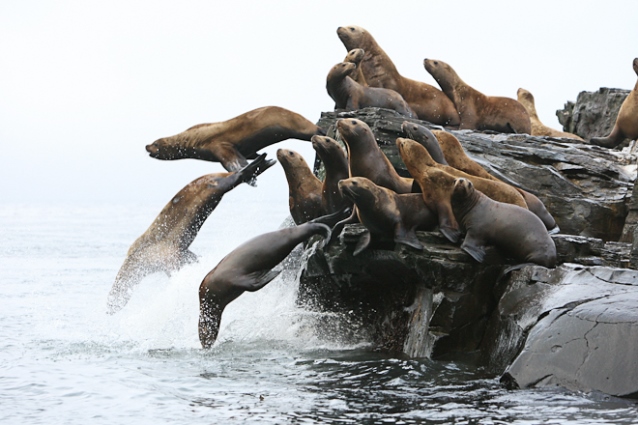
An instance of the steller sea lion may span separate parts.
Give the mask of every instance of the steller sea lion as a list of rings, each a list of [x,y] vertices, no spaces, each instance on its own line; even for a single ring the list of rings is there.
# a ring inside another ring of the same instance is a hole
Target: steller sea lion
[[[523,198],[513,187],[501,182],[473,176],[449,166],[436,163],[429,154],[426,148],[414,140],[397,137],[396,142],[400,154],[409,172],[421,188],[424,201],[428,207],[436,211],[439,219],[439,226],[441,233],[452,242],[457,242],[460,237],[459,227],[453,215],[449,202],[449,198],[454,179],[461,177],[469,179],[484,193],[491,198],[503,202],[513,204],[526,209],[526,204]],[[435,173],[431,176],[430,169],[440,169],[445,174]],[[436,192],[434,198],[432,192]],[[431,203],[435,200],[435,206]],[[447,179],[447,185],[444,184]]]
[[[236,171],[248,164],[247,159],[252,159],[256,157],[258,151],[273,144],[290,138],[294,138],[307,141],[315,134],[325,134],[323,130],[300,115],[284,108],[273,106],[266,106],[245,113],[225,121],[213,123],[196,125],[179,134],[169,137],[159,139],[145,147],[150,156],[162,160],[173,160],[187,158],[193,158],[216,162],[220,162],[227,171]]]
[[[203,348],[210,348],[217,338],[222,314],[226,306],[246,291],[253,292],[262,288],[276,277],[281,272],[273,270],[298,244],[305,241],[314,235],[321,233],[325,240],[330,238],[330,230],[328,226],[316,220],[293,227],[281,229],[258,236],[244,243],[225,256],[213,270],[209,272],[203,280],[199,288],[200,311],[199,318],[199,338]]]
[[[393,90],[383,88],[363,86],[355,81],[351,76],[356,70],[356,65],[349,62],[343,62],[333,66],[328,74],[326,86],[328,93],[335,102],[335,109],[344,109],[348,111],[361,109],[367,107],[377,107],[394,110],[403,115],[412,118],[416,118],[416,114],[405,101],[400,94]]]
[[[485,257],[485,246],[493,245],[504,254],[520,262],[527,263],[533,263],[546,267],[552,268],[556,266],[557,258],[555,245],[539,218],[529,211],[514,205],[494,201],[475,189],[471,181],[460,177],[455,181],[451,199],[452,206],[456,219],[467,232],[461,248],[479,262],[483,262]]]
[[[440,130],[431,131],[425,127],[414,123],[410,123],[406,121],[402,127],[411,139],[415,140],[422,144],[430,153],[435,161],[440,163],[449,165],[470,175],[508,184],[487,172],[484,168],[468,156],[457,138],[452,134],[448,132]],[[556,233],[560,231],[555,220],[546,208],[542,201],[535,195],[515,186],[511,186],[515,189],[522,195],[526,204],[528,209],[538,216],[544,223],[550,234]],[[439,150],[433,149],[438,158],[440,150],[444,157],[449,159],[449,161],[441,162],[434,157],[430,149],[436,146],[438,141],[438,146]]]
[[[638,81],[621,106],[614,126],[611,132],[607,137],[594,137],[590,139],[590,143],[609,148],[613,148],[617,146],[626,139],[638,140]],[[638,76],[638,58],[633,59],[633,69]]]
[[[468,85],[461,79],[451,66],[444,62],[438,60],[424,59],[424,67],[438,83],[443,91],[452,101],[458,113],[460,121],[459,129],[493,130],[504,133],[524,133],[531,134],[531,124],[529,116],[525,108],[516,100],[504,97],[487,96]]]
[[[399,93],[415,112],[419,119],[428,121],[435,124],[453,126],[458,126],[459,118],[453,103],[445,94],[435,87],[425,83],[404,77],[399,73],[391,59],[378,44],[369,32],[358,26],[338,27],[337,34],[348,51],[357,48],[364,49],[364,57],[359,65],[368,85],[372,87],[381,87],[394,90]]]
[[[342,62],[347,62],[354,63],[357,67],[355,71],[349,76],[355,80],[355,81],[363,86],[368,86],[364,76],[361,70],[360,63],[363,58],[365,53],[363,49],[358,48],[350,50]]]
[[[322,186],[321,193],[321,198],[322,213],[329,214],[339,211],[343,211],[345,208],[352,207],[352,202],[348,199],[344,197],[338,187],[338,181],[349,178],[349,171],[348,160],[345,152],[335,139],[324,136],[314,135],[311,140],[314,149],[324,165],[325,175]]]
[[[400,195],[389,189],[377,185],[365,177],[355,177],[339,181],[339,188],[343,195],[354,202],[359,220],[368,230],[359,240],[355,248],[353,256],[357,255],[368,247],[375,237],[391,239],[398,243],[409,246],[418,250],[422,250],[423,246],[418,239],[415,232],[417,228],[430,230],[435,228],[437,223],[437,216],[424,203],[420,194],[413,193]]]
[[[265,160],[266,154],[262,154],[248,165],[237,172],[209,174],[194,180],[179,191],[163,209],[147,230],[131,245],[126,258],[118,273],[108,296],[107,306],[109,314],[113,314],[125,306],[131,296],[131,289],[146,276],[157,271],[163,271],[168,274],[179,269],[185,264],[196,261],[196,256],[188,249],[203,224],[219,203],[225,194],[243,182],[249,182],[273,165],[277,161]]]
[[[529,115],[531,123],[531,135],[536,136],[544,136],[573,139],[583,141],[582,138],[574,134],[553,129],[543,124],[540,120],[536,111],[534,97],[530,92],[520,87],[517,92],[517,99],[526,109]]]
[[[302,156],[298,153],[294,151],[286,149],[277,149],[277,158],[284,169],[289,188],[289,207],[292,218],[296,224],[301,224],[321,216],[322,190],[322,182],[315,176]]]

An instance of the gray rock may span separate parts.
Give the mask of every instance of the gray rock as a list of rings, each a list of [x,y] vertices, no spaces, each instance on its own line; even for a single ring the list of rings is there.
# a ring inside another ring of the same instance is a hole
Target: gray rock
[[[592,137],[603,137],[608,135],[611,131],[614,125],[621,105],[631,90],[601,88],[595,92],[588,92],[584,91],[578,94],[576,103],[570,101],[566,103],[564,109],[555,111],[559,121],[563,126],[564,131],[570,132],[578,135],[588,141]]]

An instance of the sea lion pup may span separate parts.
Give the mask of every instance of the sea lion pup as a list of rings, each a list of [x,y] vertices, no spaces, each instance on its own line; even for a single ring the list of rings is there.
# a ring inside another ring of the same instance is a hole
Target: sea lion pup
[[[436,163],[432,158],[425,147],[412,139],[397,138],[396,143],[400,154],[408,170],[420,187],[425,204],[433,210],[437,211],[440,231],[452,242],[458,242],[460,235],[459,225],[453,215],[449,200],[454,179],[461,177],[468,179],[475,183],[478,189],[491,198],[501,202],[513,204],[525,209],[528,208],[522,196],[512,187],[504,183],[473,176],[449,166]],[[431,168],[445,172],[443,174],[430,172]]]
[[[245,291],[253,292],[262,288],[276,277],[281,272],[273,270],[298,244],[305,241],[314,235],[321,234],[325,240],[330,238],[330,228],[318,220],[313,220],[295,227],[284,228],[258,236],[244,243],[225,256],[212,271],[208,273],[201,283],[199,290],[200,309],[199,322],[199,338],[203,348],[210,348],[217,338],[222,314],[226,306]]]
[[[413,179],[400,177],[386,156],[381,150],[378,145],[370,127],[364,122],[360,120],[347,118],[349,119],[341,119],[337,121],[337,130],[346,143],[349,161],[350,177],[366,177],[376,184],[392,190],[400,194],[407,193],[411,193],[412,189]]]
[[[416,118],[416,114],[405,101],[400,94],[393,90],[389,89],[363,86],[350,77],[356,70],[356,65],[349,62],[343,62],[333,66],[328,74],[326,86],[328,93],[335,102],[336,109],[355,110],[367,107],[377,107],[394,110],[403,115],[412,118]]]
[[[419,250],[424,249],[415,232],[417,228],[434,229],[437,223],[437,216],[426,207],[420,194],[406,194],[400,195],[393,191],[375,184],[365,177],[355,177],[339,181],[339,189],[344,196],[355,202],[358,219],[368,230],[359,240],[355,248],[353,256],[357,255],[367,248],[374,238],[383,238],[392,239],[396,243],[403,244]]]
[[[510,204],[494,201],[475,189],[471,181],[460,177],[455,181],[451,199],[453,209],[456,219],[467,232],[461,248],[479,262],[483,262],[485,255],[485,246],[493,245],[506,255],[522,263],[533,263],[546,267],[552,268],[556,266],[557,258],[555,245],[539,218],[529,211]]]
[[[404,77],[399,73],[391,59],[377,43],[370,33],[358,26],[338,27],[337,34],[348,51],[357,48],[364,49],[364,57],[359,65],[368,85],[372,87],[381,87],[394,90],[399,93],[415,112],[419,119],[428,121],[435,124],[453,126],[457,126],[460,121],[453,103],[445,94],[435,87],[425,83]]]
[[[410,138],[419,142],[426,148],[436,162],[449,165],[470,175],[471,175],[507,184],[489,173],[480,165],[473,160],[467,155],[460,142],[454,135],[448,132],[440,130],[431,131],[423,126],[405,121],[402,127],[404,131],[408,134]],[[535,195],[515,186],[511,186],[521,194],[529,210],[535,214],[542,220],[550,234],[557,233],[560,231],[555,220],[546,208],[543,202]],[[436,158],[430,149],[435,146],[438,146],[444,157],[449,159],[449,161],[442,162],[437,159],[439,156],[439,151],[435,149]]]
[[[196,256],[188,249],[203,224],[219,203],[225,194],[242,183],[251,181],[273,165],[277,161],[265,159],[266,154],[262,154],[248,165],[237,172],[209,174],[196,179],[179,191],[167,204],[146,231],[133,243],[128,251],[127,256],[116,277],[107,299],[108,314],[112,314],[124,307],[130,298],[132,287],[141,281],[145,276],[158,271],[164,271],[167,275],[196,260]]]
[[[284,108],[273,106],[266,106],[245,113],[225,121],[213,123],[196,125],[179,134],[169,137],[159,139],[145,147],[151,157],[164,160],[173,160],[185,158],[193,158],[216,162],[220,162],[227,171],[236,171],[248,164],[247,159],[252,159],[256,157],[258,151],[272,144],[291,138],[309,141],[314,134],[324,134],[323,130],[300,115]]]
[[[531,135],[536,136],[546,136],[573,139],[583,141],[582,138],[574,134],[553,129],[543,124],[539,118],[535,106],[535,101],[533,95],[529,91],[522,88],[519,88],[517,92],[517,99],[526,109],[529,115],[531,123]]]
[[[324,214],[330,214],[352,206],[353,204],[348,198],[344,197],[338,187],[338,181],[349,178],[349,172],[348,161],[345,152],[338,143],[334,139],[324,136],[314,135],[311,140],[314,149],[324,165],[325,173],[321,191],[321,209]]]
[[[634,140],[638,139],[638,81],[633,89],[621,105],[614,127],[609,135],[603,138],[599,137],[594,137],[590,139],[590,143],[609,148],[613,148],[617,146],[626,139]],[[638,58],[633,59],[633,69],[638,76]]]
[[[350,50],[342,62],[348,62],[353,63],[357,66],[356,70],[349,76],[355,81],[363,86],[368,86],[364,76],[359,65],[364,56],[365,53],[363,49],[358,48]]]
[[[322,188],[322,182],[315,176],[302,156],[298,153],[294,151],[286,149],[277,149],[277,157],[284,170],[289,188],[289,207],[292,218],[296,224],[301,224],[321,216]]]
[[[531,122],[525,107],[515,100],[507,97],[501,97],[487,96],[466,84],[448,64],[438,60],[424,59],[424,67],[439,84],[444,93],[451,99],[459,115],[460,120],[459,129],[493,130],[504,133],[524,133],[531,134]]]

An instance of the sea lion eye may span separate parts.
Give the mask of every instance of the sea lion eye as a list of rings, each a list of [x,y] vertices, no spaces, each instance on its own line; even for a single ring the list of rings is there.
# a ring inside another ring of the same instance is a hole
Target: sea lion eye
[[[438,65],[438,61],[434,61],[434,63],[433,61],[434,65]]]
[[[354,27],[350,27],[350,30],[354,32],[355,30],[355,28]]]
[[[357,122],[354,120],[351,121],[352,125],[357,125]]]

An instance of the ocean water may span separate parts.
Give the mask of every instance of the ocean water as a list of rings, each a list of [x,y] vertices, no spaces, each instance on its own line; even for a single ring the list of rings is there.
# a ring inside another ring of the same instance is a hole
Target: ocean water
[[[129,304],[115,316],[106,315],[106,297],[130,244],[146,229],[162,207],[137,204],[107,205],[50,205],[0,204],[0,424],[318,424],[638,424],[638,406],[633,402],[597,394],[574,393],[558,389],[507,391],[499,385],[498,378],[463,364],[400,357],[372,351],[363,337],[351,342],[337,336],[325,324],[333,320],[347,326],[346,319],[304,311],[295,304],[297,286],[293,273],[286,273],[260,291],[242,295],[224,311],[219,338],[212,350],[200,350],[197,334],[198,303],[196,291],[203,277],[223,256],[241,242],[264,231],[274,230],[286,219],[281,209],[244,202],[232,208],[226,198],[205,224],[192,247],[201,260],[170,276],[154,273],[139,284]]]

